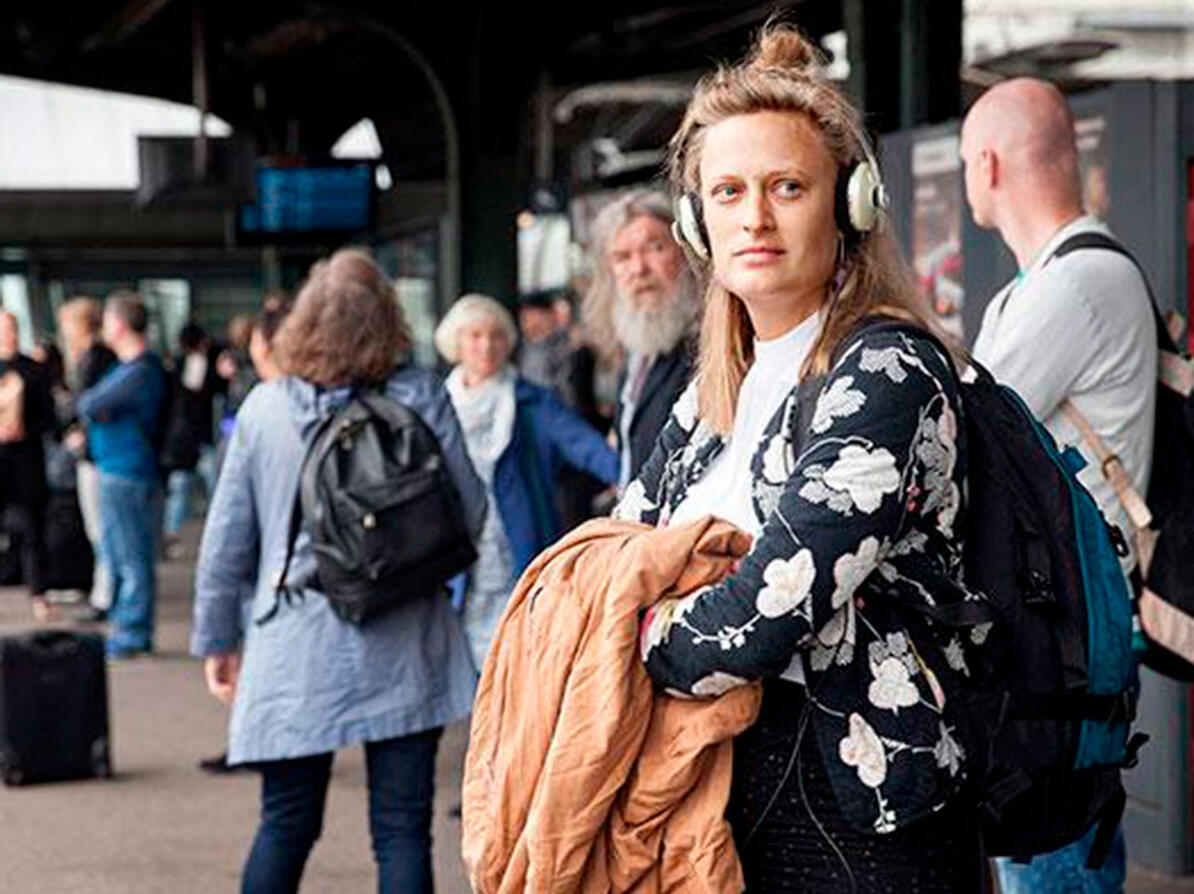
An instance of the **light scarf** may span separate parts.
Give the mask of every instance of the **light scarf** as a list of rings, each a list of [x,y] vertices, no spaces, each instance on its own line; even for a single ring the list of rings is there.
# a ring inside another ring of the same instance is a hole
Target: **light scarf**
[[[463,367],[458,365],[450,372],[445,384],[460,422],[470,458],[483,477],[491,478],[494,466],[511,441],[515,420],[516,409],[515,388],[516,375],[510,366],[506,366],[493,376],[471,387],[465,384]]]

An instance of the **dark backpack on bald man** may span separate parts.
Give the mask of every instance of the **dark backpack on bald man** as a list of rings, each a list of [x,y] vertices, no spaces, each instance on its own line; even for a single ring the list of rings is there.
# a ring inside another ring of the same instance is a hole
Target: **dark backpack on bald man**
[[[1123,255],[1135,264],[1149,290],[1156,330],[1158,361],[1154,438],[1150,480],[1146,498],[1137,492],[1119,461],[1072,405],[1062,407],[1102,464],[1102,470],[1136,529],[1134,534],[1139,562],[1137,581],[1138,640],[1136,646],[1143,663],[1158,672],[1184,682],[1194,681],[1194,538],[1194,365],[1178,348],[1153,298],[1146,274],[1129,251],[1111,237],[1098,233],[1080,233],[1068,239],[1054,251],[1054,258],[1079,250],[1107,250]]]

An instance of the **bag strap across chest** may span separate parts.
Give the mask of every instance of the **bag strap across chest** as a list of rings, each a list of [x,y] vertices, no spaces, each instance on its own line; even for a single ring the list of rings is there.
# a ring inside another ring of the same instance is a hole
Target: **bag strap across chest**
[[[1153,514],[1144,497],[1134,485],[1120,457],[1112,451],[1070,399],[1065,399],[1059,410],[1075,427],[1100,463],[1101,470],[1132,524],[1141,574],[1147,576],[1157,535],[1153,527]],[[1087,249],[1100,249],[1114,252],[1128,259],[1137,269],[1148,293],[1155,324],[1158,359],[1158,383],[1188,398],[1194,388],[1194,367],[1180,355],[1159,310],[1146,273],[1131,252],[1113,238],[1099,232],[1085,232],[1069,237],[1054,251],[1051,260],[1063,257],[1075,251]]]

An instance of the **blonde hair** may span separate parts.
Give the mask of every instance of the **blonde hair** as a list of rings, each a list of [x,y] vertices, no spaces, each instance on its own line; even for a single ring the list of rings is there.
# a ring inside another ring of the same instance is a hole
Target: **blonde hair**
[[[781,23],[764,26],[748,59],[734,66],[722,66],[699,81],[682,122],[670,145],[669,174],[677,192],[700,194],[699,163],[707,129],[731,117],[766,111],[800,113],[817,131],[841,171],[867,158],[858,113],[835,85],[820,74],[820,52],[796,28]],[[856,240],[843,237],[845,279],[821,307],[821,331],[801,374],[825,374],[836,348],[863,317],[880,312],[929,327],[914,281],[888,226],[882,221],[878,228]],[[739,391],[753,358],[754,331],[744,303],[709,276],[707,281],[697,371],[699,416],[716,431],[726,434],[732,429]]]
[[[496,299],[480,293],[469,293],[458,298],[438,325],[434,337],[435,346],[445,361],[454,365],[459,363],[459,335],[462,328],[473,323],[479,318],[492,319],[505,334],[511,351],[517,343],[518,333],[509,311]]]
[[[65,320],[69,319],[76,324],[89,335],[94,336],[98,335],[102,328],[102,322],[103,306],[99,300],[90,296],[79,295],[71,298],[63,303],[58,310],[59,318]]]
[[[359,249],[341,249],[328,258],[315,263],[271,345],[282,371],[323,387],[357,384],[379,384],[387,379],[411,344],[411,336],[391,281],[367,253]]]

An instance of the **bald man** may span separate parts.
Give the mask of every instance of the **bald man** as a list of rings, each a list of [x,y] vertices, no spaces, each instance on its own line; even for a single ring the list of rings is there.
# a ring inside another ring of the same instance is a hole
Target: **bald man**
[[[1075,445],[1088,460],[1079,478],[1097,500],[1104,514],[1132,540],[1130,523],[1092,450],[1061,409],[1068,401],[1085,417],[1098,436],[1119,456],[1139,492],[1146,494],[1152,453],[1157,355],[1153,314],[1145,280],[1130,260],[1111,250],[1090,248],[1054,255],[1071,237],[1087,233],[1111,234],[1103,223],[1083,211],[1072,117],[1062,93],[1046,82],[1021,77],[993,87],[974,104],[964,123],[960,140],[967,198],[977,225],[997,230],[1017,260],[1020,271],[989,303],[972,354],[1001,381],[1013,387],[1061,445]],[[1085,868],[1094,830],[1083,841],[1023,864],[998,861],[1002,894],[1085,894],[1123,891],[1125,866],[1122,832],[1118,832],[1110,854],[1100,871]],[[1135,566],[1134,555],[1125,559],[1125,573]]]

